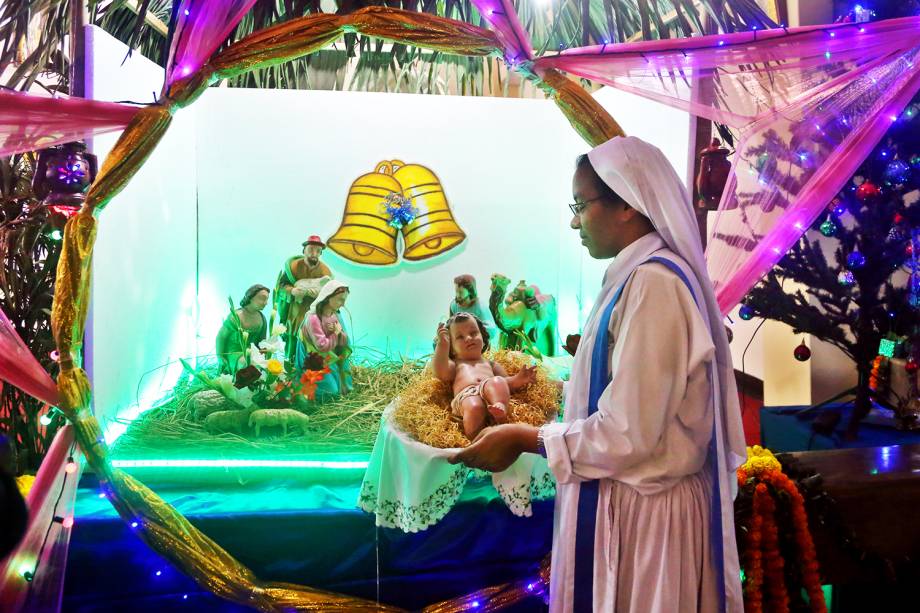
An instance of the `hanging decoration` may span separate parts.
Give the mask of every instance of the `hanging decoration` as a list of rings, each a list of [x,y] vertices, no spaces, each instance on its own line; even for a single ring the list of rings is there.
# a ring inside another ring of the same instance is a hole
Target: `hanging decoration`
[[[827,237],[833,236],[837,231],[837,227],[832,219],[828,218],[821,225],[819,229],[822,234]]]
[[[857,270],[861,268],[865,265],[866,261],[865,256],[861,252],[857,251],[853,251],[847,256],[846,265],[850,270]]]
[[[839,284],[845,287],[850,287],[854,285],[856,281],[855,277],[851,271],[846,270],[839,273],[837,279]]]
[[[864,181],[857,189],[855,194],[858,199],[864,203],[873,200],[881,195],[881,189],[870,181]]]
[[[800,362],[805,362],[809,360],[811,356],[811,351],[809,347],[805,344],[805,340],[803,339],[800,345],[797,346],[794,351],[793,354],[796,360]]]
[[[891,184],[899,185],[908,182],[910,175],[910,166],[897,158],[889,163],[884,173],[885,180]]]
[[[739,309],[739,317],[743,320],[747,321],[752,320],[756,313],[753,308],[749,305],[743,304]]]
[[[405,243],[403,258],[407,260],[423,260],[445,253],[458,246],[467,237],[454,218],[440,181],[433,171],[419,164],[407,164],[399,159],[379,162],[374,171],[357,178],[349,190],[340,228],[327,241],[329,248],[344,258],[357,263],[378,266],[397,263],[397,232],[401,232]]]
[[[43,149],[39,154],[34,173],[32,186],[34,195],[41,200],[43,205],[68,216],[75,213],[85,200],[85,192],[95,179],[97,172],[97,163],[96,156],[87,152],[85,143],[77,141]]]

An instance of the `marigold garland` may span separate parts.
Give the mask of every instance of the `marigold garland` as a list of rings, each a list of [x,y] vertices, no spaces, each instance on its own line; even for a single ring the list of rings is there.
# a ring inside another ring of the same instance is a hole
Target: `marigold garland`
[[[741,557],[745,570],[744,589],[745,611],[750,612],[788,612],[790,608],[790,594],[796,594],[801,587],[808,596],[810,611],[826,613],[827,609],[822,590],[815,550],[809,529],[803,498],[795,484],[782,471],[782,466],[770,451],[759,446],[748,447],[748,461],[736,471],[741,494],[751,496],[751,518],[740,518],[739,525],[747,533],[739,540],[744,546]],[[780,547],[780,539],[785,539],[794,538],[794,547],[799,579],[796,585],[786,585],[790,578]],[[780,528],[776,511],[780,505],[789,509],[793,525]]]

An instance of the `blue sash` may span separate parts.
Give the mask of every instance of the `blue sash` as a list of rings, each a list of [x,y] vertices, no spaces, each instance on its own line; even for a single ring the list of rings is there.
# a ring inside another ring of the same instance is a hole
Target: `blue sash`
[[[600,480],[588,480],[580,483],[577,510],[574,569],[573,612],[578,613],[594,611],[593,596],[596,522]],[[590,379],[588,413],[589,417],[597,412],[599,399],[610,382],[608,372],[609,324],[614,309],[621,296],[630,274],[601,313],[592,354]],[[725,611],[724,562],[720,488],[715,433],[715,421],[713,421],[713,432],[709,446],[710,462],[713,472],[713,495],[710,515],[713,550],[719,584],[720,610]],[[699,307],[693,288],[683,271],[672,261],[662,257],[651,257],[642,263],[660,263],[676,274],[686,286]]]

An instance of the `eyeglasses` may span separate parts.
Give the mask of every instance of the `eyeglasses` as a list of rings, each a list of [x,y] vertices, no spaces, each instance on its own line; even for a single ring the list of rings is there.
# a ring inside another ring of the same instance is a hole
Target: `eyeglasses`
[[[568,206],[574,215],[576,216],[580,215],[587,205],[591,202],[602,199],[604,197],[596,197],[581,202],[577,202],[568,204]]]

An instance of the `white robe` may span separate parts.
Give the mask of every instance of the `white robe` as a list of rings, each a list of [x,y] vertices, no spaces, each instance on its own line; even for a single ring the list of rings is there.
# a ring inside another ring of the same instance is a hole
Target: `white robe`
[[[585,327],[566,392],[564,422],[542,427],[549,465],[558,482],[556,502],[550,595],[552,612],[572,611],[575,539],[580,480],[600,479],[594,550],[594,610],[601,612],[703,612],[718,611],[718,582],[723,581],[714,563],[710,541],[711,464],[706,461],[713,428],[713,394],[709,369],[715,352],[709,329],[684,282],[664,265],[653,263],[635,268],[654,254],[677,263],[690,280],[695,296],[702,294],[686,262],[667,248],[658,234],[652,233],[627,246],[609,266],[601,292]],[[587,418],[591,359],[600,313],[627,278],[626,286],[611,316],[609,369],[612,379],[599,400],[597,413]],[[740,603],[729,594],[728,611],[739,610]],[[726,549],[735,547],[733,538]]]

